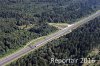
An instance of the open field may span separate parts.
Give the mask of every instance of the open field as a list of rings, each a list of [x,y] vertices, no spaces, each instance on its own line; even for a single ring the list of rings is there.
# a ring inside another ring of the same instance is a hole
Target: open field
[[[49,25],[51,25],[59,29],[62,29],[67,27],[71,25],[67,23],[49,23]]]

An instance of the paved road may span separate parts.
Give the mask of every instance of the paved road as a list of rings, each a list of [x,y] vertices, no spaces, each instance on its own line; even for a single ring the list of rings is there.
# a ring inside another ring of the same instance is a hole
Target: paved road
[[[70,26],[58,31],[58,32],[55,33],[46,37],[46,38],[38,42],[33,45],[30,45],[17,52],[6,57],[0,60],[0,66],[3,66],[7,63],[9,63],[16,59],[20,58],[21,56],[27,54],[27,52],[29,52],[40,47],[53,40],[67,34],[71,32],[73,31],[71,30],[73,30],[80,26],[81,25],[85,24],[86,23],[91,20],[92,20],[97,17],[100,16],[100,10],[95,13],[77,22],[76,22]]]

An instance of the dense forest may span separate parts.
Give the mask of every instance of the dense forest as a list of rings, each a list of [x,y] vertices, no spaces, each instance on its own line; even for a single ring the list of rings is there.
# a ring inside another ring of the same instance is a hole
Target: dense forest
[[[94,48],[98,48],[100,51],[100,17],[97,18],[89,22],[88,24],[84,25],[83,25],[79,28],[75,30],[71,33],[60,38],[52,41],[53,42],[49,42],[46,46],[43,46],[43,47],[39,49],[34,52],[32,52],[28,55],[24,56],[24,57],[19,59],[15,62],[12,63],[8,66],[65,66],[67,65],[59,64],[50,64],[51,59],[52,57],[55,58],[61,58],[59,59],[68,58],[83,58],[87,57],[88,53],[90,53]],[[74,65],[79,66],[80,66],[83,64],[77,63],[75,64],[68,64],[68,66],[74,66],[72,65],[76,66]],[[100,60],[100,54],[98,55],[96,55],[95,58],[96,59]],[[98,65],[96,66],[99,66],[100,64]]]
[[[46,23],[34,24],[36,25],[32,26],[34,27],[27,30],[23,29],[25,28],[21,29],[17,27],[19,26],[15,24],[17,23],[13,23],[16,22],[13,18],[12,20],[10,19],[4,19],[6,18],[0,20],[0,57],[1,57],[6,54],[10,52],[12,52],[12,51],[24,46],[24,44],[25,46],[27,42],[31,40],[39,37],[42,36],[49,34],[52,32],[56,31],[57,29],[54,27],[50,26]]]
[[[10,21],[5,19],[5,20],[0,21],[0,56],[2,56],[6,54],[8,51],[8,53],[15,49],[17,49],[25,45],[26,45],[27,42],[33,39],[37,38],[41,36],[44,36],[51,33],[52,32],[56,31],[57,29],[54,27],[50,26],[46,23],[44,23],[40,24],[42,23],[34,25],[34,27],[27,30],[23,29],[19,29],[17,25],[13,23],[15,22],[11,20]]]
[[[71,23],[77,21],[75,20],[82,18],[80,17],[85,17],[85,16],[90,14],[94,12],[100,8],[99,5],[100,5],[100,1],[98,0],[83,0],[85,1],[79,0],[0,0],[0,15],[1,19],[3,18],[7,18],[11,19],[12,18],[16,21],[17,25],[29,24],[38,23],[39,21],[44,22],[64,22]]]
[[[64,0],[0,0],[0,57],[4,56],[5,54],[10,53],[16,50],[21,47],[25,46],[27,42],[28,42],[33,39],[49,34],[57,30],[58,29],[52,26],[48,25],[48,23],[58,23],[56,22],[65,23],[73,23],[78,20],[93,13],[94,12],[100,9],[100,1],[98,0]],[[73,43],[72,44],[73,40],[75,38],[71,38],[67,37],[70,39],[65,38],[68,36],[72,36],[73,37],[77,36],[77,35],[82,34],[82,31],[79,31],[84,29],[81,28],[82,29],[78,29],[80,30],[73,33],[60,38],[60,39],[53,41],[49,44],[54,43],[58,44],[56,45],[61,45],[61,46],[57,47],[58,49],[52,50],[55,55],[55,51],[59,49],[59,48],[68,46],[72,45],[73,47],[73,49],[67,49],[69,50],[73,50],[75,49]],[[70,45],[63,46],[62,45],[64,43],[60,44],[60,40],[61,41],[66,43],[66,40],[72,41],[72,42],[68,42],[69,44]],[[98,24],[92,25],[91,23],[92,27],[94,25],[93,30],[94,29],[96,29],[97,25],[99,25],[99,23],[98,18],[97,21]],[[92,29],[87,29],[88,32],[88,30],[92,31]],[[99,38],[99,34],[96,33],[96,34]],[[82,37],[86,37],[85,35],[82,35]],[[32,56],[29,56],[30,58],[33,57],[33,53]],[[34,63],[36,63],[33,60],[31,61]],[[22,64],[26,63],[27,62],[22,62]],[[30,29],[25,29],[28,27]],[[84,56],[85,52],[85,50],[83,54]],[[31,29],[30,26],[30,25],[32,25]],[[90,37],[88,36],[87,36],[88,39]],[[48,56],[47,58],[50,56],[48,54]],[[30,64],[29,66],[32,64],[30,62]],[[53,44],[50,46],[52,47]],[[47,49],[50,50],[51,52],[51,49]],[[42,50],[45,52],[47,51]],[[98,28],[97,32],[99,30]],[[87,33],[86,33],[87,35],[89,34]],[[91,37],[93,37],[92,34]],[[76,40],[78,40],[78,36],[77,39]],[[96,40],[98,39],[99,40],[97,37]],[[40,53],[40,52],[41,51],[37,52]],[[85,30],[83,31],[84,33]],[[78,34],[76,35],[73,34]],[[95,34],[94,36],[96,37]],[[94,40],[96,39],[91,39]],[[72,53],[75,51],[71,52]],[[39,57],[41,60],[40,56]],[[48,62],[47,60],[45,61]],[[63,48],[65,49],[67,48]],[[81,48],[80,50],[82,50]],[[28,62],[27,64],[29,64]],[[81,42],[81,39],[80,40]],[[69,55],[70,57],[70,54]],[[17,62],[16,63],[17,65]]]

